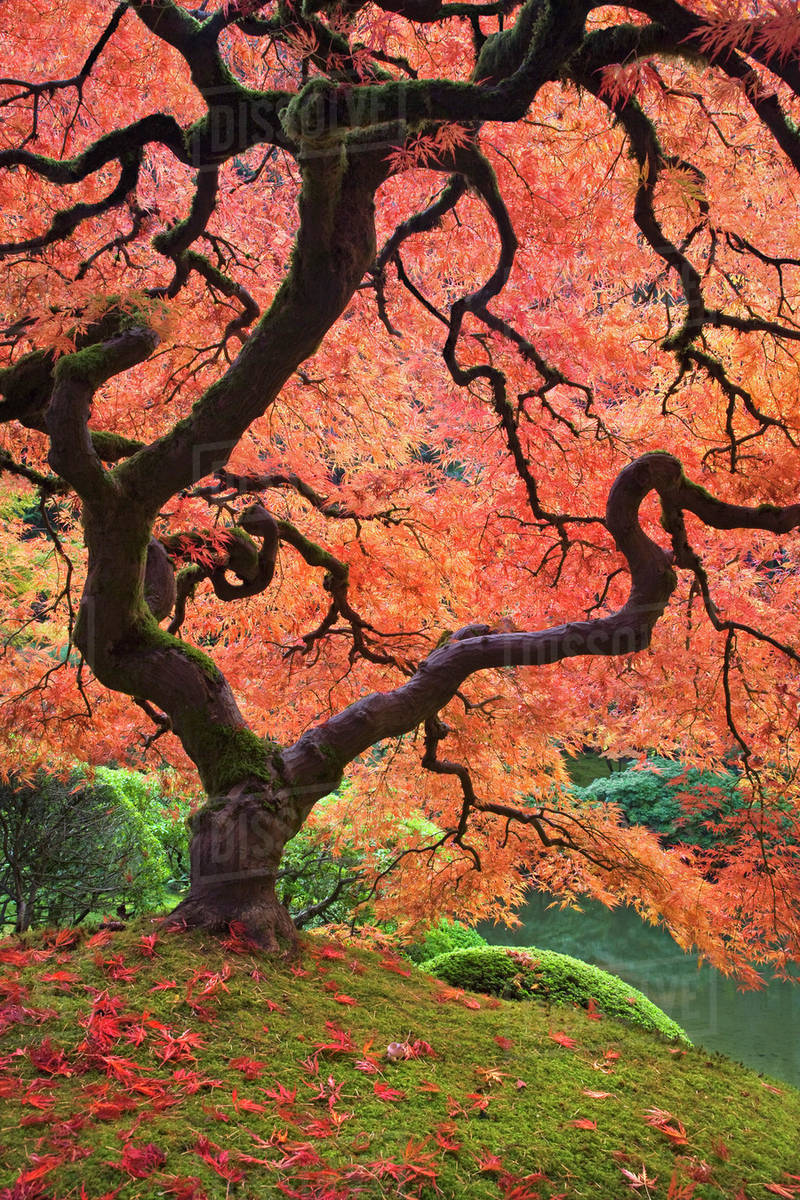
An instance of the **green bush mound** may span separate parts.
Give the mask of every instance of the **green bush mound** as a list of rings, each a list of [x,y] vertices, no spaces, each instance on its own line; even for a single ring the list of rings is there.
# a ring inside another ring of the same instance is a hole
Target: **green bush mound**
[[[429,960],[455,950],[467,949],[487,946],[486,940],[475,930],[457,921],[442,918],[438,924],[429,928],[421,939],[408,945],[404,951],[405,956],[417,965],[425,963]]]
[[[451,951],[424,962],[424,970],[453,986],[515,1000],[541,998],[555,1004],[572,1004],[618,1018],[690,1045],[690,1041],[683,1029],[643,994],[615,975],[565,954],[535,948],[487,947]]]

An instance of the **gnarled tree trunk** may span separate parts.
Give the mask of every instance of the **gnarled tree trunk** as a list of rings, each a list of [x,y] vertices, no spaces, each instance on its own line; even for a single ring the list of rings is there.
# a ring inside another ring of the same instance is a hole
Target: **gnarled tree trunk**
[[[296,945],[297,931],[285,906],[278,900],[275,888],[277,871],[286,843],[300,827],[296,811],[276,794],[258,781],[253,780],[236,787],[218,802],[210,803],[197,814],[192,823],[190,893],[172,913],[171,919],[191,927],[201,927],[216,932],[224,932],[237,923],[243,926],[247,936],[271,951],[293,951]]]

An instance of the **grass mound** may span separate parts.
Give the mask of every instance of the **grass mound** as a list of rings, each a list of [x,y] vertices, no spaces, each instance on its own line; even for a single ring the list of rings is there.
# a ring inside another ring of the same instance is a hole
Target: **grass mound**
[[[571,1006],[552,1011],[545,1003],[516,1004],[474,995],[431,978],[402,959],[307,938],[299,961],[285,964],[253,951],[235,931],[224,942],[142,926],[89,936],[72,930],[0,945],[0,1200],[215,1200],[407,1198],[422,1200],[618,1200],[635,1194],[657,1200],[762,1200],[795,1193],[799,1169],[800,1094],[723,1059]]]
[[[422,966],[425,971],[455,986],[514,1000],[538,998],[557,1004],[577,1004],[593,1013],[597,1011],[632,1023],[689,1045],[690,1041],[681,1027],[637,989],[626,983],[617,976],[568,955],[532,947],[521,949],[510,947],[478,947],[451,951],[426,961]]]

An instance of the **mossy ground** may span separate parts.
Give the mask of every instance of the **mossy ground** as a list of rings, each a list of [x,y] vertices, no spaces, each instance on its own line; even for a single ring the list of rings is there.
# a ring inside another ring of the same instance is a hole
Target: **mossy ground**
[[[725,1060],[576,1008],[473,996],[440,983],[400,958],[339,946],[308,936],[300,960],[290,964],[253,953],[235,936],[223,943],[191,933],[168,933],[146,922],[120,932],[39,936],[0,945],[0,1196],[5,1200],[127,1200],[290,1197],[306,1200],[391,1197],[528,1200],[693,1197],[697,1200],[768,1200],[770,1183],[791,1189],[800,1170],[800,1094]],[[405,1044],[411,1057],[388,1061],[385,1048],[392,1042]],[[648,1182],[632,1190],[624,1172]]]

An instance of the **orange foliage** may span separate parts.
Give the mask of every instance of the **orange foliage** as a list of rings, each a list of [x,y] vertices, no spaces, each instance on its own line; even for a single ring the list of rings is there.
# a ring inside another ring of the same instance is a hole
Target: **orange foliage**
[[[698,0],[672,5],[676,33],[601,62],[602,36],[622,20],[618,7],[592,9],[581,54],[545,73],[521,118],[431,102],[431,119],[398,122],[373,92],[399,78],[450,79],[489,96],[488,55],[475,66],[471,21],[409,5],[320,6],[307,21],[266,4],[204,5],[202,20],[218,20],[219,55],[237,86],[295,96],[326,77],[349,115],[373,105],[363,156],[385,166],[375,200],[378,255],[402,223],[427,207],[479,148],[519,241],[490,305],[493,327],[468,303],[458,339],[456,377],[441,360],[453,305],[486,284],[498,264],[498,214],[474,179],[431,228],[407,235],[352,293],[313,356],[291,372],[233,447],[198,447],[208,466],[170,496],[154,520],[157,537],[204,530],[206,555],[219,545],[219,526],[257,496],[284,525],[276,574],[267,592],[226,605],[201,578],[179,636],[211,653],[254,733],[285,746],[361,697],[399,687],[447,634],[471,623],[526,632],[607,615],[625,602],[630,576],[603,518],[617,474],[641,454],[671,451],[689,478],[729,505],[795,505],[800,431],[797,306],[800,299],[798,24],[795,6]],[[343,840],[401,851],[437,841],[408,820],[422,817],[447,835],[437,849],[405,856],[377,888],[377,913],[417,919],[449,911],[469,918],[507,914],[530,883],[572,901],[587,892],[610,904],[625,900],[724,967],[760,958],[782,968],[800,956],[800,756],[797,618],[800,596],[796,529],[713,528],[688,512],[685,529],[698,569],[679,564],[677,588],[646,650],[474,673],[443,709],[442,757],[467,766],[477,800],[462,836],[457,836],[464,797],[457,775],[426,770],[423,729],[416,727],[353,764],[332,812]],[[106,206],[121,173],[117,153],[89,172],[79,165],[107,133],[162,114],[187,134],[211,114],[236,124],[238,110],[216,106],[215,91],[170,33],[173,5],[137,0],[120,17],[80,86],[36,86],[77,76],[113,16],[109,3],[15,1],[0,36],[0,286],[6,315],[0,392],[5,638],[1,663],[3,768],[120,761],[197,778],[178,737],[153,735],[148,718],[124,691],[104,689],[77,652],[70,632],[86,574],[79,490],[53,482],[45,420],[20,420],[9,387],[13,367],[34,349],[68,357],[110,309],[158,334],[156,350],[100,385],[92,399],[90,428],[149,444],[172,433],[254,335],[246,298],[269,316],[292,264],[304,148],[273,127],[218,155],[217,195],[190,246],[209,268],[162,252],[157,238],[187,219],[203,175],[159,133],[145,139],[133,188]],[[647,830],[626,828],[612,806],[586,812],[571,795],[561,755],[590,748],[615,758],[654,749],[692,764],[738,763],[742,809],[723,831],[735,840],[700,871],[693,849],[665,851]],[[289,525],[346,567],[348,605],[316,636],[331,602],[330,575],[286,534]],[[489,802],[539,808],[574,849],[546,845],[535,828],[480,809]],[[482,37],[537,6],[471,5]],[[639,513],[644,531],[668,552],[674,548],[653,494]],[[70,235],[36,243],[75,204],[88,207]],[[619,32],[626,46],[658,5],[643,3]],[[504,422],[487,368],[502,372],[510,417]],[[74,179],[59,178],[40,155],[77,164]],[[702,290],[702,320],[694,325],[690,306],[694,286]],[[650,205],[661,242],[654,246],[643,212]],[[278,480],[259,488],[237,487],[249,475]],[[225,488],[211,473],[227,456]],[[635,125],[645,112],[653,140]]]

